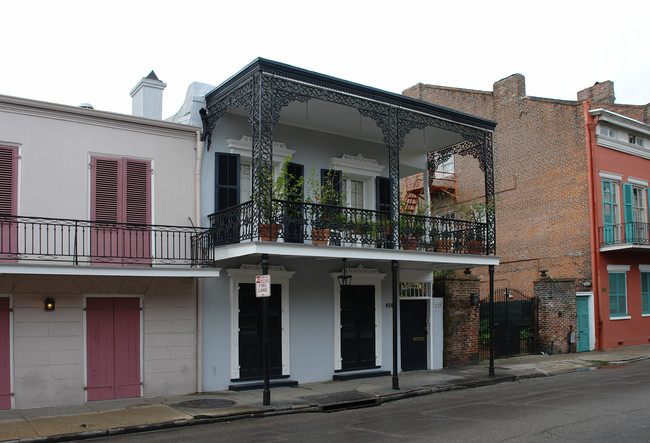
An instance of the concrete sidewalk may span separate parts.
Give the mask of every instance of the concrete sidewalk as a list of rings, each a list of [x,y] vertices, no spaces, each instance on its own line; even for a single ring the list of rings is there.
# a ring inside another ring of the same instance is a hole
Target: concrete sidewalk
[[[65,441],[222,421],[301,412],[327,411],[375,405],[394,400],[444,391],[492,384],[521,379],[547,376],[605,365],[613,365],[650,358],[650,344],[577,354],[531,355],[495,360],[495,378],[488,377],[488,363],[430,371],[419,371],[400,374],[400,390],[393,390],[391,376],[341,381],[308,383],[293,387],[271,388],[271,406],[262,406],[262,390],[214,392],[161,398],[117,400],[87,403],[82,405],[18,410],[0,411],[0,441]]]

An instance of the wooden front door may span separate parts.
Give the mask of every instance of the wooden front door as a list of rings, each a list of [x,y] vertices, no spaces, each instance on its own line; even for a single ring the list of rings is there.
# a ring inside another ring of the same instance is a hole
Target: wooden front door
[[[375,287],[369,285],[341,286],[340,296],[341,300],[340,306],[341,334],[341,348],[342,370],[349,370],[371,368],[376,367],[375,336]]]
[[[261,298],[257,298],[255,294],[255,283],[239,283],[239,355],[240,379],[244,380],[259,379],[263,377],[262,353],[263,349],[263,303]],[[282,329],[281,284],[272,284],[268,310],[269,320],[269,356],[270,376],[275,377],[282,375]]]
[[[10,353],[10,299],[7,297],[0,297],[0,410],[5,409],[11,409],[11,376]]]
[[[589,334],[590,336],[589,320],[588,297],[582,296],[576,297],[577,307],[577,352],[584,352],[590,350],[590,341]]]
[[[402,371],[423,370],[427,369],[427,344],[428,340],[427,325],[427,300],[402,300],[400,303],[400,323],[401,365]]]
[[[86,300],[87,382],[87,396],[89,401],[139,397],[141,393],[140,364],[140,300],[136,298],[125,298],[93,297]]]

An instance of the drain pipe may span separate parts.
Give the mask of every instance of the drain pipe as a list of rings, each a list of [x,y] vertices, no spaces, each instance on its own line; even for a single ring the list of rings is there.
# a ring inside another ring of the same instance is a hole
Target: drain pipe
[[[596,338],[595,349],[602,349],[602,319],[601,310],[603,304],[600,299],[600,261],[598,241],[598,221],[596,203],[596,185],[594,182],[595,167],[594,163],[595,131],[597,123],[589,112],[591,105],[591,101],[587,100],[582,103],[585,123],[585,129],[587,156],[588,179],[589,193],[589,205],[590,209],[589,213],[591,233],[590,251],[592,271],[592,286],[595,309],[595,316]]]
[[[197,382],[197,393],[203,392],[203,378],[202,355],[202,278],[196,278],[196,338]],[[196,160],[195,169],[195,218],[197,226],[202,226],[201,211],[201,166],[204,143],[201,139],[201,132],[196,130],[195,155]]]

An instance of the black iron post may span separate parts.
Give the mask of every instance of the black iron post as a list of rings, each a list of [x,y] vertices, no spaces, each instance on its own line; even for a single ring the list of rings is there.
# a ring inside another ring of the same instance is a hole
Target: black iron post
[[[494,336],[494,269],[495,271],[494,265],[489,265],[489,320],[490,342],[489,344],[490,350],[489,377],[495,377],[494,362],[495,351]]]
[[[393,328],[392,332],[393,338],[393,363],[392,386],[393,389],[399,389],[398,368],[398,323],[397,319],[398,307],[398,263],[395,259],[391,261],[392,275],[392,318]]]
[[[264,380],[263,397],[263,406],[270,406],[270,389],[269,374],[270,370],[269,365],[269,335],[268,312],[268,297],[262,297],[263,307],[263,353],[262,357],[263,361],[263,376]],[[268,254],[262,254],[262,274],[267,276],[269,267],[269,258]]]

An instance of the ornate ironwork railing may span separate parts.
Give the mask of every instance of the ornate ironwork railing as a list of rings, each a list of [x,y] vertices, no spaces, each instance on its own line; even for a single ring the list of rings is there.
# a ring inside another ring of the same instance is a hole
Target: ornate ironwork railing
[[[625,245],[650,245],[650,224],[646,223],[628,222],[629,223],[618,224],[601,227],[599,229],[600,246]]]
[[[196,266],[214,266],[214,257],[211,244],[201,235],[209,229],[175,226],[96,222],[84,220],[13,216],[0,216],[0,263],[32,261],[68,262],[74,265],[127,266],[187,265]]]
[[[397,230],[399,236],[395,239],[389,212],[383,212],[309,203],[273,200],[272,205],[261,207],[250,201],[210,215],[210,235],[204,232],[203,236],[211,236],[210,242],[215,246],[220,246],[248,241],[281,241],[289,243],[361,247],[414,250],[468,254],[488,254],[486,244],[487,224],[460,220],[400,214]]]

